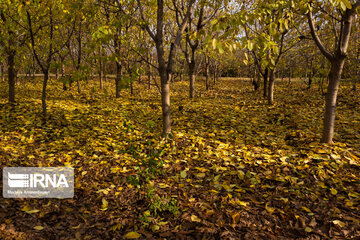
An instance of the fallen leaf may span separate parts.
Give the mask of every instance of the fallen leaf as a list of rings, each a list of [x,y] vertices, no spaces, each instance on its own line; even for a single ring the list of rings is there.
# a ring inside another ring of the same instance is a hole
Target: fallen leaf
[[[124,236],[126,240],[127,239],[136,239],[142,236],[140,235],[142,234],[140,234],[136,232],[130,232],[128,233]]]

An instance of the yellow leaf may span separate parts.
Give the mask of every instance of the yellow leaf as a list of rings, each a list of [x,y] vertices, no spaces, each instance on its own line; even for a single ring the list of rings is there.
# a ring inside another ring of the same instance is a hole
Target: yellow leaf
[[[102,200],[102,205],[100,210],[104,211],[107,210],[108,206],[108,203],[106,199],[104,197]]]
[[[126,240],[127,239],[136,239],[140,237],[142,235],[136,232],[130,232],[128,233],[124,236]]]
[[[305,231],[309,233],[312,232],[312,228],[308,227],[307,228],[306,226]]]
[[[31,210],[31,207],[29,206],[25,206],[20,210],[25,212]]]
[[[195,215],[192,215],[191,218],[192,221],[195,222],[201,222],[201,219]]]
[[[233,215],[232,216],[233,223],[234,225],[238,223],[240,219],[240,212],[239,212],[237,213],[236,213]]]
[[[39,212],[39,210],[35,209],[34,210],[26,211],[26,213],[30,214]]]
[[[303,205],[302,209],[309,213],[313,212],[308,208],[304,206]]]
[[[27,206],[26,206],[20,210],[23,211],[29,214],[36,213],[40,211],[40,210],[35,209],[31,209],[31,207]]]
[[[237,200],[236,203],[237,204],[241,206],[246,206],[249,204],[246,202]]]
[[[268,208],[268,203],[266,203],[265,208],[269,213],[273,213],[276,209],[277,208],[269,207]]]
[[[337,194],[337,190],[333,188],[330,189],[332,195],[336,195]]]
[[[44,227],[42,226],[35,226],[34,228],[35,230],[39,230],[39,231],[44,229]]]
[[[152,231],[155,232],[161,228],[157,225],[152,225],[151,228]]]
[[[200,178],[204,178],[205,177],[205,173],[198,173],[200,174],[196,174],[196,177]]]
[[[186,170],[182,171],[180,173],[181,178],[186,178],[187,176]]]
[[[333,220],[335,221],[331,221],[336,225],[337,225],[341,227],[345,227],[347,225],[345,223],[339,220]]]

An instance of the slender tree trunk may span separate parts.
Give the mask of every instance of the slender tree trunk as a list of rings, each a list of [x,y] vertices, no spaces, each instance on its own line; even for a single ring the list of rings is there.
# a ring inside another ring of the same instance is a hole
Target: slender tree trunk
[[[42,95],[42,105],[43,117],[45,123],[46,121],[47,113],[46,96],[46,91],[49,75],[49,70],[47,70],[49,69],[45,70],[43,74],[44,74],[43,82]]]
[[[2,82],[5,82],[5,67],[3,63],[1,66],[1,76]]]
[[[117,60],[116,63],[116,70],[115,87],[116,98],[120,98],[120,84],[122,76],[122,66]]]
[[[292,74],[291,68],[289,68],[288,82],[288,84],[291,84],[291,80]]]
[[[102,67],[103,69],[102,64],[102,56],[101,45],[99,48],[99,75],[100,87],[101,91],[103,88],[103,76]]]
[[[35,74],[36,68],[35,70],[36,65],[35,62],[35,58],[33,55],[32,67],[32,71],[33,69],[32,74],[32,78],[35,79]]]
[[[268,86],[268,95],[267,97],[268,101],[268,105],[273,105],[274,101],[274,92],[275,76],[275,69],[271,69],[273,70],[270,70]]]
[[[196,61],[192,60],[191,61],[189,64],[189,83],[190,81],[189,96],[190,98],[194,98],[195,92],[195,62]]]
[[[80,82],[81,81],[77,80],[77,89],[78,93],[81,93],[81,87]]]
[[[338,58],[340,57],[334,59],[331,63],[331,69],[329,75],[329,82],[326,95],[325,113],[324,118],[324,127],[321,142],[326,143],[332,143],[333,136],[334,132],[335,121],[336,107],[338,90],[342,72],[345,60],[345,58]]]
[[[7,62],[8,68],[8,76],[9,94],[9,99],[8,99],[10,103],[14,103],[15,101],[15,66],[15,54],[16,54],[15,50],[11,50],[11,48],[8,52],[8,64]]]
[[[360,70],[358,65],[356,73],[356,77],[355,77],[353,82],[353,86],[352,90],[354,91],[357,91],[357,82],[359,82],[360,84]]]
[[[259,79],[259,75],[257,71],[256,66],[254,69],[254,73],[252,81],[252,84],[254,88],[254,91],[257,91],[259,88],[260,83]]]
[[[148,89],[151,89],[151,67],[148,63]]]
[[[217,67],[216,64],[213,72],[213,85],[214,87],[216,83],[217,73]]]
[[[171,125],[170,106],[170,82],[167,76],[166,70],[160,70],[161,86],[161,99],[162,103],[163,121],[163,134],[166,135],[170,133],[171,131]]]
[[[207,90],[211,89],[210,88],[210,78],[209,80],[210,74],[209,63],[207,60],[206,65],[205,73],[206,77],[205,81],[206,89]]]
[[[263,90],[263,97],[266,98],[267,98],[268,94],[268,75],[269,71],[268,68],[266,68],[263,76],[264,83]]]
[[[134,83],[133,79],[131,79],[130,84],[130,91],[131,95],[134,95],[134,91],[133,84]]]
[[[63,59],[61,62],[61,77],[64,78],[65,68],[64,66]],[[68,89],[65,82],[63,82],[63,90],[66,91]],[[64,80],[66,79],[62,79]]]
[[[310,73],[308,77],[308,89],[310,89],[312,85],[313,79],[312,73]]]
[[[357,91],[357,82],[359,82],[360,84],[360,45],[358,48],[357,55],[357,59],[356,63],[357,61],[356,70],[356,76],[354,78],[353,82],[353,86],[352,90],[355,91]]]

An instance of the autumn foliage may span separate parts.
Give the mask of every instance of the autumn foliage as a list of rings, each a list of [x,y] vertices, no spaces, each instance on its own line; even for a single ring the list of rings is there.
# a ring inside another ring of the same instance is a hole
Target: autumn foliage
[[[319,143],[324,101],[323,96],[317,87],[308,90],[302,81],[295,80],[290,84],[286,81],[277,80],[276,104],[268,106],[260,93],[254,93],[250,81],[245,79],[221,78],[211,90],[205,91],[203,84],[197,86],[198,96],[191,100],[186,98],[188,91],[185,82],[172,82],[172,133],[167,139],[161,138],[161,105],[158,89],[135,83],[134,90],[136,97],[127,91],[121,91],[121,98],[115,98],[113,82],[104,81],[104,91],[97,90],[98,82],[89,81],[79,94],[74,87],[64,92],[60,83],[51,79],[48,88],[48,116],[44,124],[41,109],[41,81],[25,79],[17,86],[17,104],[7,104],[7,92],[0,91],[0,166],[71,166],[75,168],[75,199],[0,199],[0,239],[177,239],[354,239],[360,236],[360,151],[360,94],[351,90],[350,84],[343,82],[339,95],[336,131],[333,145]],[[0,89],[6,89],[6,83],[0,82]]]

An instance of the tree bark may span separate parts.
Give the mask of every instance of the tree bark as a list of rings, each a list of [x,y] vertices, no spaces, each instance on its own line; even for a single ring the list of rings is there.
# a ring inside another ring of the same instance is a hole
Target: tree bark
[[[80,82],[81,81],[77,80],[77,89],[78,93],[81,93],[81,87]]]
[[[8,56],[8,63],[7,61],[8,69],[8,77],[9,93],[9,97],[8,99],[10,103],[14,103],[15,101],[15,62],[15,57],[16,51],[14,50],[9,49],[7,52]]]
[[[324,124],[323,133],[322,137],[321,142],[326,143],[332,143],[332,138],[333,140],[335,122],[336,106],[338,90],[342,72],[345,61],[345,57],[339,58],[334,59],[331,63],[331,69],[329,75],[329,82],[326,95],[325,113],[324,118]]]
[[[148,89],[151,89],[151,67],[149,63],[148,66]]]
[[[102,60],[101,57],[102,59],[101,45],[99,48],[99,74],[100,88],[102,91],[103,87],[103,80],[102,65]]]
[[[216,83],[217,73],[217,67],[216,63],[214,68],[213,75],[213,85],[214,87]]]
[[[1,76],[2,82],[5,82],[5,67],[3,63],[1,66]]]
[[[189,81],[190,81],[189,96],[190,98],[194,98],[195,92],[195,60],[191,60],[191,62],[189,64]]]
[[[168,82],[161,85],[161,95],[162,101],[163,119],[163,133],[165,134],[169,134],[171,131],[171,126],[170,107],[170,83]]]
[[[268,94],[268,75],[269,71],[267,67],[264,72],[263,78],[264,82],[263,91],[263,97],[266,98],[267,98]]]
[[[133,95],[134,95],[134,91],[133,84],[134,83],[133,79],[131,79],[130,84],[130,94]]]
[[[46,97],[46,91],[49,75],[49,71],[47,70],[49,69],[45,70],[43,74],[44,74],[43,82],[42,95],[42,105],[43,117],[45,123],[46,121],[47,112]]]
[[[122,76],[122,66],[117,60],[116,63],[116,70],[115,87],[115,92],[116,98],[120,98],[120,93],[121,87],[120,89],[120,84]]]
[[[268,86],[268,93],[267,91],[268,95],[267,97],[268,103],[268,105],[273,105],[274,101],[274,92],[275,76],[275,69],[271,69],[273,70],[270,70]]]
[[[205,72],[206,78],[205,80],[206,90],[209,90],[210,88],[210,78],[209,80],[210,76],[209,61],[206,61],[206,67]]]

